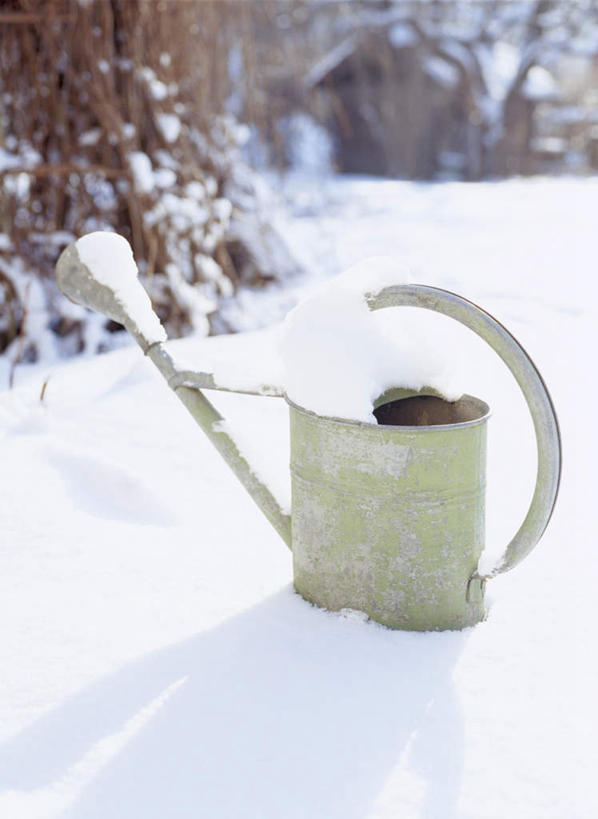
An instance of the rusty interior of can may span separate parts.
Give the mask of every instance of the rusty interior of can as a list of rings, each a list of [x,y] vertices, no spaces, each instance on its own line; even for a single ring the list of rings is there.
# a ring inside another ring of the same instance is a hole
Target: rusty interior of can
[[[455,402],[450,402],[438,397],[429,395],[423,395],[404,398],[383,404],[373,411],[378,423],[383,425],[404,426],[429,426],[459,424],[480,419],[488,413],[488,407],[481,401],[471,396],[463,396]]]

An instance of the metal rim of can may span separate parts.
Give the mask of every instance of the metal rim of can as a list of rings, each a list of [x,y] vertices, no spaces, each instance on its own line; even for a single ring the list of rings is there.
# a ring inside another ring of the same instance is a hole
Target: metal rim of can
[[[316,419],[345,425],[365,428],[398,429],[418,433],[425,433],[437,430],[468,428],[487,422],[491,415],[490,407],[481,399],[464,393],[461,397],[471,399],[478,404],[482,415],[471,420],[445,424],[415,425],[383,425],[376,422],[367,422],[332,416],[322,415],[306,408],[296,403],[285,394],[284,398],[288,405],[298,412]]]

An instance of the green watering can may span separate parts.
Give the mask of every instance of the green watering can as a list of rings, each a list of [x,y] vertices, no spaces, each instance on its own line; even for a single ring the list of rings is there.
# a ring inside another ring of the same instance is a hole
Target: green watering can
[[[390,628],[413,630],[462,629],[483,620],[485,581],[516,566],[534,548],[548,524],[557,497],[561,467],[561,451],[558,424],[551,398],[535,365],[513,336],[487,312],[456,294],[437,288],[414,284],[394,286],[364,296],[371,310],[400,306],[414,306],[444,314],[472,329],[494,349],[513,373],[525,397],[533,419],[538,455],[536,486],[527,516],[494,570],[482,575],[476,570],[484,544],[486,433],[489,407],[471,395],[450,403],[434,395],[397,390],[384,394],[374,410],[378,423],[355,422],[320,416],[293,403],[276,388],[264,387],[256,394],[284,396],[289,406],[291,441],[292,515],[285,514],[268,488],[259,479],[226,430],[222,417],[200,390],[221,388],[210,373],[178,370],[163,343],[149,337],[128,313],[120,296],[108,285],[99,283],[82,262],[75,245],[70,245],[61,255],[55,271],[60,289],[74,302],[96,310],[124,325],[150,358],[292,551],[295,589],[306,599],[329,610],[357,609]]]

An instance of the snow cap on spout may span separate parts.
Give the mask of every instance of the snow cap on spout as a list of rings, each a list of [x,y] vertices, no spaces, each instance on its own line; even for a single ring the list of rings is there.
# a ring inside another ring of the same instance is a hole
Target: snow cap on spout
[[[56,279],[60,290],[73,302],[94,310],[125,326],[144,350],[155,343],[166,341],[166,333],[152,307],[149,297],[138,279],[138,272],[129,243],[119,234],[108,232],[95,232],[86,235],[67,247],[59,257],[56,267]]]

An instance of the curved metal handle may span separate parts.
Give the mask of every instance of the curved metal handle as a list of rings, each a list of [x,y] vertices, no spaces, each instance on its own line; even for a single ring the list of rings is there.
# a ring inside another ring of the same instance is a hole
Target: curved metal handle
[[[538,543],[550,520],[557,497],[561,472],[561,442],[557,418],[552,401],[540,373],[524,349],[502,324],[477,305],[449,291],[424,285],[411,284],[388,287],[375,294],[365,294],[370,310],[394,306],[415,306],[447,315],[469,328],[489,344],[511,370],[525,398],[533,420],[537,446],[537,473],[534,494],[527,514],[518,531],[508,545],[502,558],[490,572],[481,577],[477,572],[471,577],[481,582],[511,569],[527,556]]]

